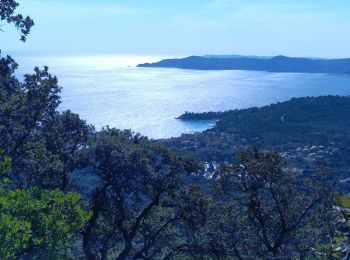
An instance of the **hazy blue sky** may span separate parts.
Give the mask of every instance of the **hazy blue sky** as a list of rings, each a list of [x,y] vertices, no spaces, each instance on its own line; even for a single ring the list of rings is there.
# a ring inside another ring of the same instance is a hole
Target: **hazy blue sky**
[[[181,0],[19,0],[21,12],[31,15],[36,24],[27,42],[23,44],[18,41],[19,36],[15,30],[7,26],[2,27],[5,31],[0,34],[0,45],[3,50],[22,51],[38,51],[56,53],[97,54],[172,55],[230,54],[273,55],[281,54],[293,56],[334,57],[350,57],[350,0]]]

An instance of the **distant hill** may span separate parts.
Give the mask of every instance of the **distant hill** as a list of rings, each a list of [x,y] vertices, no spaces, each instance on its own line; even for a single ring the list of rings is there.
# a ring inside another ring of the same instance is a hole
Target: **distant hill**
[[[185,120],[217,120],[216,126],[207,131],[214,132],[218,132],[233,133],[238,136],[241,136],[247,139],[259,137],[260,144],[269,145],[279,144],[281,141],[286,142],[312,142],[309,144],[315,144],[320,145],[324,142],[340,140],[344,141],[345,139],[350,142],[350,135],[348,130],[350,129],[350,96],[322,96],[318,97],[291,98],[291,100],[261,107],[256,107],[245,109],[230,110],[223,112],[216,112],[194,113],[187,112],[178,117],[178,119]],[[279,136],[278,140],[275,139]]]
[[[203,57],[199,56],[194,56],[178,59],[167,59],[154,63],[139,64],[138,67],[161,67],[186,69],[205,70],[249,70],[258,71],[281,72],[310,73],[322,73],[345,74],[350,74],[350,59],[324,59],[302,58],[293,58],[284,56],[266,57],[249,57],[229,55],[225,56],[218,56],[211,55]]]
[[[243,55],[232,54],[230,55],[205,55],[201,57],[208,58],[249,58],[264,59],[268,59],[273,57],[271,56],[261,56],[251,55],[247,56]]]
[[[178,120],[216,120],[216,126],[201,133],[189,134],[183,134],[181,137],[161,140],[159,141],[175,151],[192,155],[205,162],[231,162],[236,152],[244,147],[251,145],[257,145],[265,149],[278,151],[297,168],[311,172],[315,167],[320,166],[328,167],[336,170],[336,177],[340,182],[343,190],[350,194],[350,131],[350,96],[324,96],[320,97],[314,97],[294,98],[288,101],[261,107],[256,107],[223,112],[187,113],[180,116]]]

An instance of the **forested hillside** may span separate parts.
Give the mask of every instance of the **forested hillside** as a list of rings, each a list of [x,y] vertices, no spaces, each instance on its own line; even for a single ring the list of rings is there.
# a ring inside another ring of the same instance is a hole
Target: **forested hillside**
[[[177,68],[185,69],[208,70],[245,70],[258,71],[281,72],[304,73],[323,73],[346,74],[350,74],[350,59],[320,59],[298,58],[294,58],[283,56],[278,56],[269,58],[249,57],[223,57],[225,58],[217,57],[210,57],[193,56],[179,59],[168,59],[153,63],[148,63],[137,65],[140,67],[154,67]]]
[[[18,66],[10,56],[0,58],[0,259],[249,259],[321,259],[335,257],[341,258],[349,255],[348,241],[345,235],[349,230],[348,199],[339,193],[328,169],[324,169],[305,175],[289,167],[289,163],[276,152],[250,147],[236,153],[235,162],[220,165],[216,178],[206,178],[201,174],[202,164],[194,158],[171,151],[167,148],[130,131],[107,128],[98,131],[71,111],[58,112],[61,88],[58,79],[50,74],[48,68],[36,68],[21,81],[14,75]],[[12,0],[1,0],[0,5],[0,19],[4,22],[12,23],[18,28],[23,42],[29,34],[33,21],[15,13],[19,3]]]
[[[180,116],[179,120],[201,120],[206,119],[217,120],[216,126],[202,133],[191,135],[184,135],[180,137],[161,141],[173,149],[196,156],[203,161],[230,162],[234,159],[232,155],[238,150],[248,145],[257,145],[264,148],[277,150],[296,166],[305,170],[311,170],[316,167],[320,166],[332,168],[337,171],[336,179],[341,180],[347,180],[350,176],[349,168],[350,142],[349,130],[350,126],[350,97],[330,96],[316,97],[294,98],[288,101],[267,106],[223,112],[195,113],[186,113]],[[349,192],[349,182],[340,182],[344,189]]]

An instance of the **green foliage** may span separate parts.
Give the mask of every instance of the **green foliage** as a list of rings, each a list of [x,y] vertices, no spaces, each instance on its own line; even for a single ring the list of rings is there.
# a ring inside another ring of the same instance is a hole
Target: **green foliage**
[[[12,161],[10,157],[4,156],[4,152],[1,148],[0,151],[0,176],[1,178],[1,174],[2,174],[9,169],[11,165],[11,161]]]
[[[329,219],[333,219],[328,224],[330,231],[326,239],[316,247],[318,254],[324,259],[348,259],[350,255],[350,236],[349,238],[350,230],[350,220],[349,201],[350,201],[348,197],[339,193],[334,194],[335,206],[335,214]]]
[[[181,204],[181,192],[185,189],[184,180],[187,173],[196,169],[193,163],[173,154],[165,148],[155,145],[143,137],[135,136],[130,131],[121,131],[114,129],[106,129],[96,134],[96,138],[91,139],[85,154],[88,167],[98,174],[102,182],[94,191],[92,197],[91,210],[93,214],[84,232],[84,252],[89,259],[104,258],[109,254],[116,255],[118,259],[159,258],[172,252],[181,242],[179,231],[176,227],[180,225],[184,213]]]
[[[87,259],[105,259],[112,257],[119,259],[182,259],[283,258],[314,256],[311,249],[319,245],[326,245],[326,240],[332,237],[327,230],[335,230],[333,226],[332,204],[326,198],[332,198],[331,191],[326,184],[315,177],[307,179],[287,169],[286,164],[276,152],[263,152],[256,149],[241,152],[234,164],[222,168],[220,179],[208,180],[204,179],[196,186],[190,181],[194,179],[193,173],[198,170],[198,163],[194,160],[180,156],[159,145],[131,132],[108,128],[98,132],[70,111],[59,113],[55,110],[60,102],[58,80],[49,74],[46,67],[43,71],[36,69],[34,75],[27,75],[21,84],[13,75],[17,65],[10,57],[0,59],[0,132],[2,137],[0,144],[13,159],[10,171],[10,160],[4,158],[0,166],[13,181],[10,188],[4,184],[0,191],[0,241],[4,246],[0,252],[4,258],[19,257],[66,258],[71,252],[72,244],[81,245],[79,249]],[[83,210],[79,194],[70,192],[84,186],[88,175],[96,178],[86,194],[88,213]],[[82,175],[81,181],[74,186],[69,185],[72,175]],[[214,190],[210,189],[210,183],[214,183]]]
[[[3,188],[0,191],[0,220],[0,242],[1,246],[0,253],[1,258],[24,256],[38,256],[48,254],[52,256],[56,255],[67,254],[72,245],[75,237],[82,228],[91,215],[80,207],[80,195],[76,193],[69,193],[65,194],[58,190],[46,191],[38,189],[24,190],[11,190]]]
[[[2,259],[12,259],[16,258],[17,254],[24,249],[28,248],[31,235],[31,226],[30,222],[21,220],[13,216],[8,214],[0,213],[0,241],[1,245],[0,250],[0,255]]]
[[[304,143],[313,145],[324,144],[329,141],[336,141],[341,139],[350,140],[347,134],[350,123],[350,97],[331,96],[317,97],[294,98],[288,101],[257,108],[257,107],[246,109],[214,113],[187,113],[179,117],[185,120],[191,120],[214,119],[218,120],[216,126],[208,132],[234,133],[237,137],[246,139],[250,144],[269,145],[279,144],[291,142],[298,143]]]
[[[70,111],[65,111],[60,114],[58,113],[48,122],[44,125],[42,134],[46,144],[46,149],[56,156],[58,160],[62,164],[62,168],[61,176],[56,176],[59,180],[60,188],[63,190],[67,190],[69,183],[69,175],[77,165],[78,152],[86,145],[88,140],[94,132],[94,128],[86,124],[86,122],[80,119],[79,115],[75,114]]]
[[[59,94],[61,89],[58,84],[57,79],[49,74],[46,67],[42,70],[35,68],[34,74],[26,75],[23,82],[19,82],[14,76],[17,65],[10,57],[0,58],[0,136],[0,146],[13,158],[11,174],[17,186],[26,187],[60,188],[66,191],[69,184],[69,175],[74,169],[77,157],[77,152],[86,144],[88,137],[93,133],[93,128],[89,126],[75,114],[68,111],[59,114],[56,109],[60,102]]]
[[[251,148],[240,153],[232,166],[223,167],[221,177],[215,184],[218,196],[221,197],[220,207],[226,212],[218,216],[225,225],[218,232],[225,239],[219,243],[224,250],[219,251],[222,255],[231,254],[244,259],[250,257],[268,259],[291,259],[313,255],[312,249],[327,237],[329,218],[334,217],[332,206],[332,191],[327,177],[319,176],[308,179],[288,169],[285,163],[277,153],[260,151],[255,148]]]
[[[12,0],[1,0],[0,5],[0,21],[5,21],[8,23],[14,24],[16,28],[20,31],[21,35],[21,36],[20,40],[24,42],[26,38],[29,33],[31,28],[34,24],[33,20],[28,16],[27,17],[23,17],[23,15],[19,14],[15,14],[15,10],[19,5],[16,1]]]
[[[242,151],[234,164],[222,166],[220,178],[209,180],[195,176],[199,165],[195,160],[178,155],[159,145],[131,132],[108,128],[97,132],[77,115],[69,111],[57,112],[61,89],[56,78],[49,73],[47,67],[34,69],[34,73],[25,75],[24,80],[20,81],[14,76],[18,65],[10,56],[0,58],[0,146],[5,150],[0,152],[0,259],[63,259],[80,257],[77,252],[83,253],[86,259],[286,259],[316,257],[312,249],[319,245],[319,252],[328,247],[330,238],[336,237],[336,218],[332,209],[333,197],[325,178],[305,178],[290,170],[278,154],[274,152],[263,152],[256,149]],[[212,131],[194,137],[195,144],[190,149],[196,152],[204,147],[204,157],[217,158],[232,156],[233,150],[229,149],[237,137],[244,145],[258,141],[262,144],[279,144],[286,141],[324,142],[344,140],[349,128],[349,104],[347,98],[329,97],[317,99],[306,98],[266,107],[220,113],[210,113],[199,117],[221,119]],[[1,0],[0,5],[0,20],[12,23],[21,31],[21,40],[25,41],[33,23],[31,19],[14,13],[19,4],[12,0]],[[86,205],[77,192],[87,186],[89,191],[84,191]],[[81,178],[74,186],[69,184],[78,174]],[[337,201],[344,205],[349,201],[336,197]],[[93,176],[93,183],[88,183],[88,176]],[[195,116],[186,114],[183,119]],[[71,252],[74,245],[79,250]],[[214,144],[208,148],[207,143]]]
[[[30,145],[38,140],[37,131],[40,131],[41,127],[55,116],[57,107],[60,103],[59,98],[59,94],[61,89],[58,85],[57,78],[50,75],[46,66],[43,70],[35,68],[34,74],[26,75],[23,83],[20,83],[13,75],[17,65],[10,57],[0,58],[0,131],[2,138],[0,141],[0,145],[5,149],[6,153],[12,156],[16,160],[22,153],[31,148]]]
[[[350,209],[350,198],[348,196],[337,193],[336,195],[335,193],[335,199],[336,205],[343,208],[347,208]]]
[[[233,155],[239,150],[250,145],[257,145],[266,149],[279,151],[293,163],[295,167],[311,172],[314,168],[320,165],[334,169],[338,172],[335,178],[340,181],[349,178],[350,162],[347,158],[350,153],[350,137],[348,129],[350,128],[350,96],[322,96],[320,97],[312,97],[294,98],[288,101],[265,106],[216,113],[212,112],[206,113],[187,113],[179,117],[184,120],[194,120],[213,119],[217,120],[216,126],[200,134],[187,135],[159,141],[172,149],[195,156],[203,161],[230,162],[234,159]],[[350,192],[350,186],[345,182],[339,182],[342,192]]]
[[[59,93],[61,89],[58,85],[56,77],[49,75],[47,66],[42,70],[35,68],[34,73],[25,75],[23,83],[19,81],[13,74],[19,65],[10,56],[0,58],[0,146],[5,149],[0,151],[0,171],[1,177],[0,200],[0,259],[27,258],[65,258],[69,252],[91,214],[83,210],[80,194],[71,192],[65,193],[56,189],[46,190],[39,188],[31,188],[37,186],[48,188],[58,187],[62,180],[61,175],[66,173],[65,168],[66,161],[61,160],[61,155],[49,145],[49,138],[43,134],[43,128],[59,116],[56,110],[59,103]],[[24,18],[21,14],[15,14],[18,3],[12,0],[5,0],[0,2],[0,20],[13,24],[21,31],[21,40],[25,41],[34,22],[28,17]],[[77,134],[76,145],[80,145],[79,139],[81,135]],[[12,181],[10,186],[4,177],[9,177]],[[78,134],[67,129],[64,133]],[[75,117],[75,122],[79,123],[79,117]],[[3,154],[11,155],[12,160]],[[15,187],[32,187],[25,189]]]
[[[17,258],[21,256],[29,257],[48,256],[55,258],[59,256],[67,255],[79,233],[83,228],[91,214],[83,210],[79,193],[69,193],[65,194],[58,190],[52,190],[48,191],[37,188],[33,189],[10,189],[6,183],[2,182],[0,190],[0,258],[4,259]],[[0,162],[0,174],[9,169],[11,160],[5,156]]]

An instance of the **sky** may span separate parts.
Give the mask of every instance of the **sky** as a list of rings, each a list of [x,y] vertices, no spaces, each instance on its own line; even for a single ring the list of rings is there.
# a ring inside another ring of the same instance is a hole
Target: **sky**
[[[30,15],[36,22],[26,43],[19,42],[19,33],[13,28],[4,24],[0,33],[0,48],[4,51],[14,51],[57,54],[102,55],[106,54],[125,55],[156,55],[179,56],[214,54],[226,54],[259,55],[263,56],[282,55],[298,57],[324,57],[331,58],[350,57],[350,0],[344,0],[93,0],[17,0],[20,4],[19,12]]]

